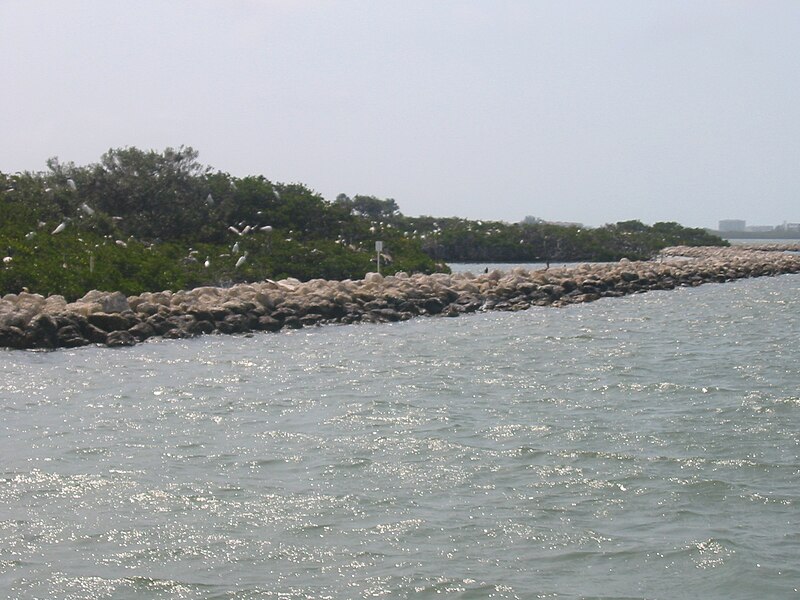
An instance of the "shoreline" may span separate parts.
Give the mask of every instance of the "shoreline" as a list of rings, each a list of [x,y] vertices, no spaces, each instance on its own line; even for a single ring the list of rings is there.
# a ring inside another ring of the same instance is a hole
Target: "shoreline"
[[[340,323],[401,321],[420,316],[452,316],[490,310],[518,311],[535,306],[562,306],[654,290],[663,290],[756,277],[800,272],[800,254],[790,254],[786,251],[800,252],[800,245],[774,245],[718,247],[666,247],[655,261],[622,261],[614,263],[586,263],[575,266],[531,271],[521,268],[475,275],[469,272],[451,274],[409,275],[402,273],[385,277],[371,272],[362,280],[331,281],[316,279],[304,282],[294,279],[239,284],[229,288],[202,287],[191,290],[154,292],[128,297],[119,292],[91,291],[75,302],[69,303],[62,297],[24,293],[4,295],[0,301],[0,348],[21,349],[71,348],[95,344],[113,347],[134,345],[154,337],[178,339],[213,333],[227,334],[294,329],[316,325]]]

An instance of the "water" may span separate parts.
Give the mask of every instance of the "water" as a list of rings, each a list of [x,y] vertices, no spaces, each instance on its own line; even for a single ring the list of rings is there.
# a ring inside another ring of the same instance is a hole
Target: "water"
[[[538,263],[448,263],[452,273],[472,272],[475,275],[479,275],[485,271],[490,272],[495,270],[504,271],[509,271],[514,268],[523,268],[527,270],[541,270],[547,268],[551,268],[572,267],[584,263],[574,262],[554,262],[550,263],[549,267],[547,263],[542,262]],[[592,263],[595,264],[604,264],[602,263]]]
[[[796,238],[724,238],[733,246],[741,245],[760,244],[795,244],[800,243],[800,239]]]
[[[49,352],[0,352],[0,598],[26,599],[277,598],[797,598],[800,581],[800,409],[797,338],[800,310],[800,276],[782,276],[603,300],[589,304],[378,325],[334,326],[270,334],[154,342],[127,349],[87,348]]]

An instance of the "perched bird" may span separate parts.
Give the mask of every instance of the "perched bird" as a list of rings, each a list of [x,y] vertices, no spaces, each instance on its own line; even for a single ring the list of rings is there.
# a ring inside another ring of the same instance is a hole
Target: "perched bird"
[[[273,228],[269,225],[267,225],[262,227],[261,226],[260,230],[269,233],[271,233]]]
[[[238,240],[237,242],[235,242],[232,248],[232,252],[235,254],[239,254],[240,252],[240,248]]]
[[[127,243],[122,240],[117,240],[116,239],[115,244],[123,248],[127,248]]]
[[[80,209],[88,216],[91,216],[96,212],[89,206],[85,202],[80,205]]]
[[[210,206],[211,206],[214,204],[214,200],[212,195],[210,192],[207,196],[206,200],[206,204]]]
[[[64,222],[60,223],[52,232],[52,234],[56,234],[60,233],[65,229],[67,224],[65,220]]]
[[[234,233],[238,235],[241,235],[241,233],[237,228],[233,226],[229,226],[228,229],[229,230]]]
[[[235,269],[240,267],[245,263],[247,255],[246,251],[237,261],[235,265]]]
[[[205,268],[209,268],[211,263],[210,264],[210,259],[207,255],[205,262],[204,261],[204,266]]]
[[[67,179],[67,186],[71,191],[75,192],[77,189],[77,187],[75,183],[72,179]]]
[[[4,264],[7,265],[11,263],[13,259],[11,256],[6,256],[2,259]]]

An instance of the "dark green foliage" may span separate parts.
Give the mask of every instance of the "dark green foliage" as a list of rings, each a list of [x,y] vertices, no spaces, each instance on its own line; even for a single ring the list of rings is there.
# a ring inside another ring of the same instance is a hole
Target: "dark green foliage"
[[[421,240],[425,252],[434,259],[455,262],[528,262],[565,261],[615,261],[624,257],[633,260],[645,260],[653,257],[664,247],[675,245],[728,245],[725,241],[701,229],[684,228],[676,223],[657,223],[650,227],[638,221],[627,221],[595,228],[549,224],[529,217],[524,222],[511,224],[494,221],[468,221],[463,218],[401,218],[399,226],[410,236]]]
[[[357,195],[351,198],[344,194],[339,194],[336,199],[336,203],[344,207],[347,211],[362,217],[373,220],[390,220],[394,217],[399,216],[399,207],[394,199],[387,199],[383,200],[373,196]]]
[[[301,184],[272,183],[261,175],[238,178],[199,164],[195,150],[182,147],[161,153],[130,148],[108,150],[97,164],[82,167],[49,159],[45,173],[0,174],[0,258],[8,257],[0,265],[0,295],[26,289],[43,295],[60,294],[72,300],[92,289],[118,290],[127,294],[210,285],[222,286],[267,278],[330,279],[360,278],[376,268],[375,240],[384,241],[381,263],[382,273],[448,271],[445,261],[615,260],[622,257],[647,258],[664,246],[679,244],[719,244],[723,241],[700,230],[684,228],[675,223],[658,223],[650,228],[635,220],[595,229],[556,226],[531,218],[520,224],[402,216],[395,200],[358,195],[351,198],[342,194],[332,204]],[[246,259],[235,267],[246,251]],[[63,231],[53,233],[63,223]]]
[[[11,257],[0,265],[0,294],[28,291],[44,294],[60,294],[72,300],[92,289],[117,290],[130,294],[166,289],[181,289],[203,285],[224,285],[267,278],[360,278],[375,268],[374,242],[377,234],[368,221],[340,203],[330,203],[301,184],[275,184],[259,175],[239,179],[199,164],[195,150],[182,147],[161,153],[130,148],[109,150],[97,164],[81,167],[50,158],[45,173],[0,174],[0,258]],[[436,266],[416,242],[405,239],[399,233],[385,232],[384,274],[402,270],[432,272]],[[248,258],[238,267],[234,266],[245,251]],[[65,224],[63,231],[52,233],[61,222]]]

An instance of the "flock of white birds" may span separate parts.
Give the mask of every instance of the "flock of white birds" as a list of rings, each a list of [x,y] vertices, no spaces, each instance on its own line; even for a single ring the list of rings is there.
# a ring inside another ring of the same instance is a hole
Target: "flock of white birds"
[[[244,236],[252,232],[261,231],[270,234],[273,230],[272,226],[268,225],[256,227],[243,223],[229,226],[228,230],[239,236]],[[247,259],[248,252],[241,252],[238,240],[230,250],[233,255],[241,254],[234,264],[237,269],[243,266]],[[51,235],[57,235],[63,232],[72,220],[70,216],[66,218],[51,231]],[[83,201],[79,206],[79,210],[86,216],[91,216],[95,214],[95,210]],[[66,180],[66,186],[71,192],[77,193],[78,187],[72,178]],[[2,258],[3,265],[10,265],[14,260],[10,254]],[[121,248],[128,248],[128,242],[118,239],[113,242]],[[35,238],[37,232],[31,231],[24,236],[28,241]],[[210,192],[206,199],[206,204],[213,205],[214,201]],[[207,256],[203,264],[208,269],[211,265],[211,258]],[[190,250],[187,260],[194,261],[195,250]],[[49,187],[44,190],[48,194],[53,194],[53,189]],[[38,222],[39,228],[46,227],[46,222]],[[232,254],[222,254],[219,258],[230,257]],[[121,217],[113,217],[115,221]],[[275,191],[276,197],[279,192]]]

